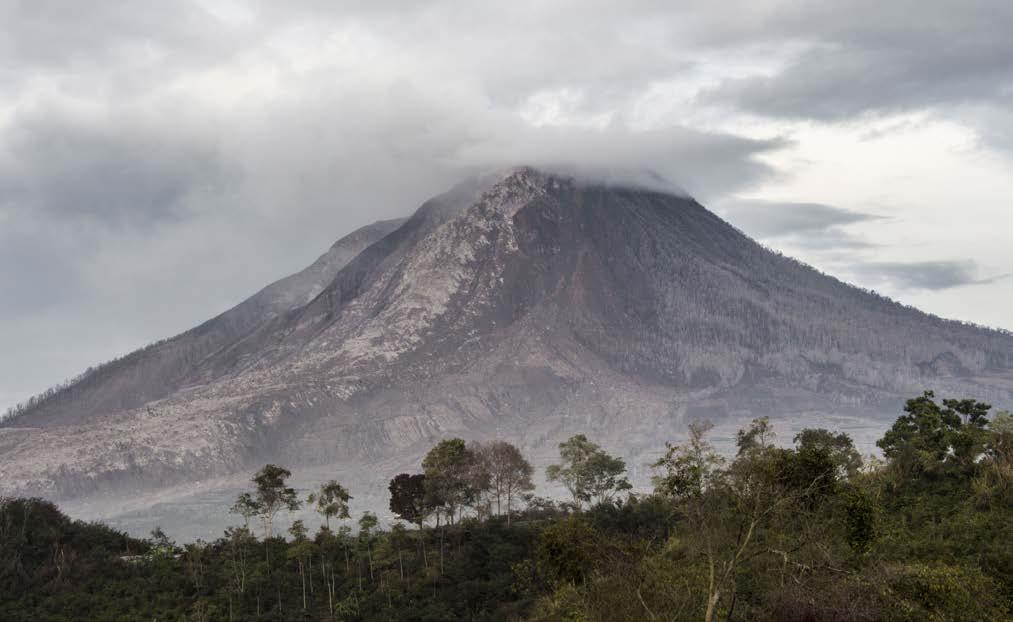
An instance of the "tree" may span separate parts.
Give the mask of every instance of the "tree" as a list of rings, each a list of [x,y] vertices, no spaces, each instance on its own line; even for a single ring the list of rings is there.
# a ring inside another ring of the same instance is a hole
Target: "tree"
[[[259,513],[260,509],[257,502],[249,492],[243,492],[238,496],[236,501],[230,509],[230,513],[239,514],[244,518],[244,527],[248,529],[251,518]]]
[[[227,565],[232,585],[238,597],[242,597],[246,590],[250,566],[250,560],[256,540],[247,527],[236,528],[231,526],[225,532]]]
[[[298,564],[299,571],[302,587],[302,606],[303,610],[307,610],[306,575],[306,566],[312,563],[312,557],[314,550],[313,543],[308,540],[307,535],[307,530],[302,520],[295,520],[288,531],[293,537],[293,543],[287,550],[287,555],[289,559],[295,559]]]
[[[348,503],[352,498],[346,489],[335,480],[330,480],[320,486],[319,490],[309,495],[307,502],[311,504],[315,503],[317,512],[325,518],[325,525],[329,531],[329,522],[331,518],[347,519],[350,515]]]
[[[856,449],[850,436],[845,433],[834,433],[823,428],[816,429],[806,428],[796,435],[793,440],[800,451],[820,449],[826,451],[832,461],[836,466],[841,477],[853,477],[858,474],[862,466],[861,454]]]
[[[378,526],[378,520],[376,516],[369,512],[365,512],[358,521],[359,525],[359,540],[366,546],[371,582],[374,580],[373,570],[372,548],[373,530]]]
[[[990,423],[991,438],[988,444],[984,460],[981,465],[981,475],[975,486],[979,502],[987,505],[992,502],[1003,508],[1013,507],[1013,415],[1007,412],[999,412]]]
[[[985,451],[989,439],[987,414],[991,406],[972,400],[943,400],[942,407],[934,401],[934,392],[926,391],[923,395],[907,401],[904,409],[907,414],[901,416],[877,443],[900,476],[908,479],[924,477],[933,480],[948,478],[964,478],[974,474],[978,459]]]
[[[284,468],[271,464],[267,464],[255,474],[252,481],[256,487],[252,497],[265,529],[265,538],[271,537],[274,517],[282,509],[293,511],[297,510],[301,504],[294,489],[286,485],[286,480],[291,476],[291,472]]]
[[[600,547],[599,536],[583,518],[578,516],[571,516],[566,519],[555,522],[544,529],[540,536],[536,553],[536,559],[553,581],[574,584],[584,583],[592,572]]]
[[[769,447],[774,435],[768,417],[762,417],[753,420],[748,428],[737,431],[737,439],[738,455],[743,455],[753,451],[761,451]]]
[[[686,445],[666,444],[666,454],[651,466],[662,472],[653,478],[656,493],[679,500],[690,502],[688,506],[690,514],[699,517],[703,514],[703,508],[700,504],[705,492],[715,487],[719,482],[724,461],[706,439],[706,435],[713,426],[710,422],[697,421],[689,424],[689,438]]]
[[[427,491],[427,505],[433,508],[441,508],[450,523],[454,522],[457,511],[473,501],[478,491],[473,484],[475,463],[474,456],[461,438],[442,440],[428,452],[422,463]]]
[[[590,441],[583,435],[575,435],[559,446],[562,463],[549,466],[546,470],[548,481],[557,481],[562,483],[570,493],[578,510],[584,502],[595,503],[603,503],[609,501],[615,493],[633,488],[625,477],[621,477],[625,471],[625,463],[622,459],[611,456],[596,444]]]
[[[429,511],[426,502],[426,479],[424,474],[418,474],[410,475],[402,472],[391,480],[389,486],[390,496],[390,509],[398,518],[418,526],[420,530]]]
[[[824,450],[814,447],[800,452],[773,447],[769,421],[764,418],[753,421],[750,427],[738,433],[739,456],[728,467],[705,437],[712,425],[696,422],[690,425],[688,442],[683,445],[669,445],[665,455],[653,465],[661,472],[655,478],[656,493],[671,499],[684,519],[692,536],[685,546],[698,550],[706,565],[703,574],[705,586],[704,620],[710,622],[717,617],[719,604],[731,593],[733,602],[737,575],[745,561],[765,551],[757,548],[765,545],[770,553],[782,556],[787,566],[789,551],[797,551],[808,536],[808,531],[821,524],[808,516],[820,505],[816,502],[800,503],[825,490],[824,481],[833,477],[835,468]],[[780,550],[773,546],[769,531],[772,525],[779,525],[793,544]],[[761,531],[766,531],[763,544],[757,544]],[[795,524],[790,528],[785,526],[793,520]]]
[[[486,476],[486,484],[495,498],[497,515],[502,515],[502,506],[505,502],[508,526],[510,524],[513,499],[534,489],[532,478],[534,469],[516,446],[504,441],[494,441],[486,444],[478,444],[473,451]]]

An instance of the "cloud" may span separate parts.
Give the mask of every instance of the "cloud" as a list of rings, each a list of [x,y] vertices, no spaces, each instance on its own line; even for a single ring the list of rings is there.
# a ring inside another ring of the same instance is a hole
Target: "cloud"
[[[158,2],[122,2],[115,0],[90,0],[86,10],[70,11],[65,3],[53,0],[34,0],[30,2],[11,1],[0,3],[0,22],[6,25],[0,32],[0,83],[16,84],[43,79],[56,79],[93,92],[109,84],[138,86],[166,80],[176,73],[213,60],[227,57],[242,47],[240,33],[195,2],[183,2],[170,5]]]
[[[868,0],[848,0],[834,3],[806,2],[797,7],[780,5],[765,23],[767,35],[795,42],[798,52],[778,71],[767,74],[728,78],[702,95],[701,100],[727,103],[761,115],[796,119],[847,120],[866,113],[884,114],[975,102],[989,102],[1009,93],[1013,80],[1013,43],[1007,35],[1007,26],[1013,18],[1013,5],[1003,0],[977,0],[957,4],[940,0],[925,2],[909,0],[885,3]]]
[[[129,111],[122,110],[113,118],[103,115],[80,116],[64,109],[45,107],[23,117],[18,117],[0,132],[0,208],[27,212],[33,218],[94,220],[109,224],[141,226],[169,218],[182,218],[188,196],[198,189],[226,183],[226,172],[214,145],[201,136],[188,136],[185,125],[172,126],[158,119],[131,118]]]
[[[727,217],[750,234],[794,247],[861,251],[871,246],[853,231],[875,216],[832,206],[861,202],[836,196],[829,186],[823,204],[731,204],[728,197],[787,175],[776,154],[794,148],[783,126],[741,123],[736,114],[833,120],[903,109],[958,104],[978,128],[1005,116],[1000,98],[1010,94],[1009,2],[974,0],[972,5],[930,1],[756,2],[751,0],[626,3],[568,0],[489,3],[465,10],[458,2],[397,3],[245,0],[197,0],[172,3],[94,0],[85,11],[68,11],[65,2],[0,2],[0,341],[9,355],[0,358],[0,393],[24,395],[134,347],[187,328],[239,301],[267,282],[305,266],[344,232],[378,219],[403,215],[474,168],[523,164],[654,170],[709,205],[728,203]],[[997,123],[992,145],[1012,143]]]
[[[851,270],[865,284],[886,285],[899,290],[944,290],[963,286],[991,284],[1012,275],[1002,275],[983,278],[979,276],[981,270],[973,260],[959,261],[887,262],[866,262],[852,266]]]
[[[758,155],[783,147],[784,141],[778,139],[758,140],[711,132],[704,132],[678,127],[636,132],[620,127],[609,127],[602,130],[562,127],[532,128],[519,125],[484,142],[470,145],[459,153],[459,162],[480,166],[522,164],[553,166],[562,165],[593,169],[621,168],[626,169],[651,169],[697,198],[704,200],[750,186],[774,174],[773,169],[758,159]]]
[[[778,202],[736,199],[721,202],[716,207],[717,212],[746,233],[758,239],[796,247],[807,247],[824,249],[861,248],[871,246],[868,242],[845,229],[847,225],[883,219],[879,216],[823,204],[809,203]]]
[[[479,63],[458,74],[426,47],[412,58],[383,35],[385,24],[351,25],[338,18],[327,33],[311,36],[319,47],[309,51],[285,38],[313,27],[297,15],[226,28],[221,47],[208,39],[218,17],[194,9],[181,17],[139,5],[122,14],[102,4],[88,20],[97,33],[75,41],[71,20],[18,13],[19,32],[7,40],[34,31],[53,48],[22,49],[0,78],[12,86],[0,98],[0,276],[5,302],[0,305],[0,338],[9,354],[0,359],[0,391],[20,395],[42,389],[91,365],[193,326],[245,298],[268,282],[302,268],[348,231],[378,219],[404,215],[475,168],[529,163],[651,168],[705,199],[748,187],[774,174],[758,157],[785,144],[778,138],[752,138],[676,125],[637,131],[618,117],[598,127],[573,123],[571,108],[536,127],[507,102],[526,102],[527,89],[554,83],[553,71],[575,75],[589,94],[595,73],[526,65],[508,80],[513,86],[488,90],[498,71]],[[632,66],[636,57],[630,52],[601,76]],[[606,103],[599,93],[580,104],[594,110]],[[172,51],[189,41],[194,45],[177,59]]]

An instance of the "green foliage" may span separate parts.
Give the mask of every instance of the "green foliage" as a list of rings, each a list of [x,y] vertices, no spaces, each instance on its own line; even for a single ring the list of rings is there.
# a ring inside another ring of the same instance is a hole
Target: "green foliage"
[[[443,440],[430,450],[423,460],[422,465],[424,471],[427,494],[426,505],[435,509],[453,523],[459,510],[473,501],[478,493],[478,489],[474,484],[474,479],[476,463],[474,454],[469,450],[461,438]]]
[[[597,534],[587,522],[578,517],[571,517],[546,527],[542,533],[537,552],[537,562],[545,570],[545,574],[552,582],[584,583],[592,571],[596,556],[596,548]]]
[[[904,409],[907,414],[900,417],[877,444],[882,450],[894,469],[913,482],[965,477],[975,469],[977,459],[983,452],[988,439],[987,429],[988,425],[987,413],[991,406],[971,400],[944,400],[942,406],[936,403],[932,391],[927,391],[921,396],[907,401]]]
[[[279,510],[286,509],[292,511],[298,509],[301,505],[296,492],[293,488],[287,486],[286,481],[291,476],[291,472],[286,469],[269,463],[259,470],[252,479],[254,486],[254,491],[241,493],[229,511],[243,515],[247,525],[250,517],[257,516],[261,518],[264,529],[265,537],[270,537],[272,533],[272,526],[274,518]]]
[[[439,444],[426,458],[426,475],[400,475],[391,482],[391,507],[403,518],[423,527],[424,499],[436,491],[472,489],[470,499],[458,496],[454,523],[410,531],[399,525],[384,531],[373,514],[361,515],[357,537],[344,525],[333,532],[327,524],[312,537],[298,520],[286,536],[257,538],[247,526],[231,527],[216,541],[178,545],[158,529],[149,540],[137,540],[101,525],[71,521],[49,502],[33,499],[0,499],[0,621],[383,620],[747,620],[788,622],[851,621],[877,622],[1007,620],[1011,617],[1013,516],[1009,496],[1013,427],[1007,414],[989,418],[987,406],[972,400],[935,402],[930,393],[909,402],[905,413],[881,441],[887,461],[859,470],[849,437],[824,430],[803,430],[792,447],[775,447],[769,422],[758,419],[739,434],[739,453],[730,460],[718,456],[706,439],[707,425],[694,424],[685,443],[671,446],[657,463],[656,492],[574,512],[535,498],[509,522],[480,511],[493,486],[486,445],[466,446],[459,438]],[[277,512],[292,507],[284,468],[258,471],[257,488],[238,499],[235,508],[243,518],[262,517],[274,498]],[[601,448],[577,436],[557,475]],[[446,480],[432,489],[426,484],[431,474]]]
[[[699,499],[704,493],[717,485],[720,469],[724,463],[723,459],[705,439],[706,434],[713,426],[708,422],[694,422],[689,425],[689,439],[686,445],[666,445],[667,450],[663,457],[652,465],[660,473],[654,477],[655,493],[682,500]]]
[[[574,504],[579,508],[585,503],[607,503],[616,493],[630,490],[632,487],[626,478],[621,476],[626,472],[625,462],[621,459],[611,456],[596,444],[590,441],[583,435],[576,435],[559,445],[561,464],[550,465],[546,470],[547,479],[562,483],[571,494]]]
[[[844,529],[846,542],[856,554],[863,555],[870,551],[876,539],[876,512],[874,500],[867,490],[856,486],[849,486],[842,493]]]
[[[753,420],[748,428],[738,431],[736,439],[739,456],[756,451],[760,451],[769,447],[774,435],[768,416]]]
[[[856,449],[850,436],[844,433],[834,433],[825,429],[812,429],[806,428],[793,438],[799,451],[818,450],[826,451],[830,459],[837,467],[839,477],[855,477],[859,472],[863,463],[860,453]]]
[[[495,502],[495,514],[501,515],[505,512],[509,524],[514,504],[522,494],[535,489],[532,479],[535,470],[516,446],[504,441],[493,441],[488,443],[474,443],[471,450],[476,459],[478,477],[474,478],[484,492],[488,493]]]
[[[885,605],[884,620],[888,622],[974,622],[984,620],[1004,620],[1010,612],[994,580],[975,568],[939,564],[909,563],[904,565],[888,566],[883,571],[882,595]]]
[[[426,483],[424,474],[418,474],[412,475],[403,473],[394,477],[389,484],[390,500],[389,508],[399,519],[421,526],[429,512],[426,502]]]
[[[325,518],[325,524],[329,530],[331,518],[345,519],[349,518],[349,508],[348,504],[352,497],[344,487],[335,480],[330,480],[320,486],[319,490],[309,495],[307,502],[315,505],[316,511]]]

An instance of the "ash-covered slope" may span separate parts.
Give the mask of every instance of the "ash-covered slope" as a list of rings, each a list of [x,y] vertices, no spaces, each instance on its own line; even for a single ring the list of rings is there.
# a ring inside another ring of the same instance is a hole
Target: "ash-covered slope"
[[[304,270],[274,282],[241,303],[197,327],[90,370],[75,381],[27,407],[13,420],[3,422],[9,427],[43,427],[83,423],[94,416],[138,407],[152,400],[161,398],[196,381],[195,371],[206,357],[240,339],[263,322],[307,303],[331,283],[339,270],[366,248],[400,226],[404,220],[385,220],[363,227],[338,240],[330,249]]]
[[[313,300],[278,315],[200,360],[187,387],[135,409],[95,414],[75,425],[2,431],[0,474],[8,488],[59,497],[89,494],[111,483],[143,487],[228,474],[270,459],[290,465],[340,463],[360,466],[392,458],[408,461],[441,435],[508,437],[536,453],[580,430],[633,457],[657,448],[684,428],[686,418],[813,412],[893,413],[900,399],[926,387],[1011,404],[1013,336],[938,319],[852,287],[760,246],[689,198],[645,188],[610,185],[524,168],[467,183],[423,205],[411,219],[348,262]]]

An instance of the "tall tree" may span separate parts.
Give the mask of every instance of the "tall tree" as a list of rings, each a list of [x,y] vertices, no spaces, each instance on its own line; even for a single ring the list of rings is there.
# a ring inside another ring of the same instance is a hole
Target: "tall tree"
[[[279,511],[283,509],[295,512],[301,505],[295,490],[287,485],[287,479],[291,476],[291,472],[284,468],[271,464],[267,464],[256,473],[252,479],[255,486],[253,497],[265,530],[265,538],[271,537],[274,518]]]
[[[422,463],[424,471],[429,505],[440,510],[448,519],[450,523],[454,522],[457,512],[473,501],[478,491],[473,484],[475,463],[474,456],[461,438],[454,438],[441,441],[428,452]]]
[[[346,519],[350,517],[348,503],[352,498],[346,489],[335,480],[330,480],[320,486],[319,490],[309,495],[307,502],[315,505],[316,511],[325,518],[325,525],[329,531],[329,522],[331,518]]]
[[[410,475],[402,472],[391,480],[389,486],[390,496],[390,510],[400,519],[416,525],[421,529],[429,510],[426,503],[426,478],[424,474],[418,474]]]
[[[623,475],[626,471],[625,462],[621,459],[610,455],[601,448],[581,434],[572,437],[559,445],[561,464],[550,465],[546,470],[547,479],[562,483],[570,493],[578,510],[584,502],[598,504],[610,501],[615,494],[633,488]]]
[[[302,587],[302,608],[305,612],[307,608],[306,571],[307,566],[311,566],[314,549],[314,545],[307,537],[307,530],[304,524],[301,520],[295,520],[288,531],[293,536],[293,542],[288,548],[286,553],[289,559],[294,559],[297,561]]]
[[[972,400],[944,400],[942,406],[935,401],[933,392],[927,391],[921,396],[907,401],[904,409],[906,414],[898,418],[894,424],[877,443],[890,463],[903,477],[914,478],[924,477],[930,479],[961,478],[969,476],[976,470],[978,459],[984,452],[989,438],[987,413],[992,406]]]
[[[756,451],[762,451],[769,447],[774,436],[774,433],[769,421],[769,417],[761,417],[753,420],[748,428],[739,430],[736,435],[738,452],[739,456]]]
[[[506,505],[507,524],[510,524],[513,501],[523,493],[534,489],[532,478],[534,469],[516,446],[504,441],[493,441],[488,443],[477,444],[474,452],[486,475],[487,486],[495,500],[497,515],[502,515],[503,505]]]
[[[244,492],[239,495],[229,511],[232,513],[241,515],[244,519],[244,527],[248,529],[251,518],[259,514],[260,510],[259,506],[256,500],[250,492]]]
[[[372,553],[372,544],[374,537],[374,530],[378,524],[377,516],[369,512],[365,512],[359,519],[359,539],[366,547],[371,583],[374,579],[374,571]]]

